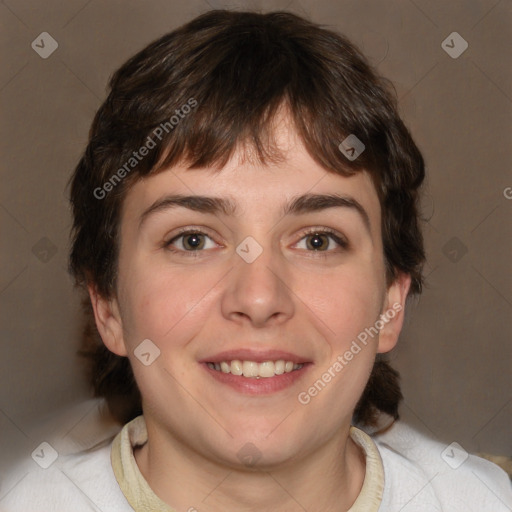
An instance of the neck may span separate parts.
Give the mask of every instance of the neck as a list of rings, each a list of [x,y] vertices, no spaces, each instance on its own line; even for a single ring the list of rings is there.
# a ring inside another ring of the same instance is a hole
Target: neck
[[[303,511],[314,512],[341,512],[349,509],[359,494],[365,477],[365,458],[362,451],[348,435],[348,428],[340,436],[317,448],[311,453],[289,463],[281,464],[270,467],[235,468],[205,457],[177,440],[165,436],[160,437],[148,427],[149,440],[143,447],[136,449],[134,453],[137,464],[146,481],[160,499],[177,510],[218,512],[235,511],[246,512],[258,510],[271,510],[277,512]]]

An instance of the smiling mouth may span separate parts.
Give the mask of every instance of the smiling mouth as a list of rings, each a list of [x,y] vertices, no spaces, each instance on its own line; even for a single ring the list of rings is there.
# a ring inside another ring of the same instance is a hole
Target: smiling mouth
[[[265,361],[260,363],[253,361],[243,360],[223,361],[219,363],[208,362],[207,365],[210,369],[224,373],[253,379],[268,378],[299,370],[305,365],[302,363],[295,363],[291,361],[286,361],[281,359],[274,361]]]

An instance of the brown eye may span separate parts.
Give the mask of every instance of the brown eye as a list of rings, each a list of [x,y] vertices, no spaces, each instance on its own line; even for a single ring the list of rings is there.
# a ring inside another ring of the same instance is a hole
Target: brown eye
[[[205,242],[202,234],[198,233],[194,233],[192,234],[188,234],[183,237],[183,245],[186,250],[190,250],[203,249]]]
[[[317,233],[306,236],[307,241],[306,244],[308,249],[317,250],[322,250],[322,251],[327,249],[329,245],[329,241],[328,237],[324,234],[318,233]]]
[[[347,249],[349,245],[345,238],[330,230],[321,229],[317,229],[305,234],[297,246],[301,249],[311,252],[332,252],[336,249],[340,250]]]
[[[190,230],[181,233],[164,244],[166,248],[172,252],[180,253],[196,253],[203,252],[204,249],[210,249],[216,247],[217,245],[207,234],[196,230]]]

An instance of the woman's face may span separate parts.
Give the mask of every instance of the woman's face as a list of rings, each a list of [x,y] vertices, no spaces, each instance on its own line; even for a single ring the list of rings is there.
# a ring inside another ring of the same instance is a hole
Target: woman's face
[[[390,350],[397,339],[401,314],[397,313],[375,335],[375,322],[405,298],[405,286],[386,287],[379,202],[374,186],[366,172],[348,178],[328,172],[314,161],[285,122],[276,131],[278,143],[287,158],[268,167],[237,155],[220,171],[174,167],[137,182],[126,196],[122,213],[117,298],[111,304],[112,315],[101,332],[106,345],[116,353],[129,356],[142,397],[148,427],[214,461],[235,465],[257,460],[269,466],[300,458],[342,433],[346,435],[354,409],[370,374],[376,352]]]

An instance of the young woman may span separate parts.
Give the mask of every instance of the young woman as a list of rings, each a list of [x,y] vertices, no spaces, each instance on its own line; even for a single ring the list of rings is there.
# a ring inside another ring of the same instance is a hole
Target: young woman
[[[387,85],[346,38],[291,14],[211,11],[156,41],[129,60],[112,76],[110,93],[93,122],[88,145],[73,177],[71,192],[74,220],[71,271],[89,294],[97,330],[89,341],[96,395],[103,396],[124,427],[112,443],[90,452],[61,458],[51,467],[24,480],[10,498],[13,510],[100,510],[333,512],[352,511],[512,510],[512,493],[505,473],[490,463],[425,438],[397,421],[401,396],[397,374],[381,356],[397,344],[408,296],[421,292],[424,252],[417,207],[424,171],[423,158],[398,115],[396,103]]]

